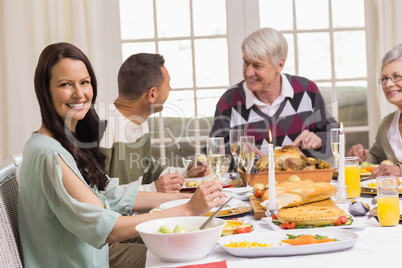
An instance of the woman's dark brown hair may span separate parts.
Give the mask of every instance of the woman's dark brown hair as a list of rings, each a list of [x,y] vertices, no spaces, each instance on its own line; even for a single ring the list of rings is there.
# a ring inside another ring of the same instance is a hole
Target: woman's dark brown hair
[[[95,74],[91,64],[89,60],[81,50],[71,44],[62,42],[49,45],[41,52],[35,72],[34,81],[35,91],[40,107],[42,120],[42,124],[48,129],[67,151],[71,153],[75,160],[79,169],[85,180],[91,187],[96,187],[100,190],[104,190],[108,182],[105,172],[105,155],[99,150],[100,133],[103,133],[106,123],[101,121],[93,108],[91,107],[85,117],[77,123],[75,134],[67,127],[63,119],[57,113],[52,103],[49,88],[52,68],[63,59],[67,58],[81,61],[85,64],[89,74],[93,91],[92,106],[95,103],[97,94],[97,82]]]

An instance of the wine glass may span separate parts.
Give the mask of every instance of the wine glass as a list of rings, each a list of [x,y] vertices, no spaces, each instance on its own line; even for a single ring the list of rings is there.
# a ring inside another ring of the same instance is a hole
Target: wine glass
[[[334,166],[337,168],[339,164],[339,138],[340,128],[332,128],[331,131],[331,147],[334,158]]]
[[[222,162],[221,167],[220,173],[220,177],[222,177],[229,171],[230,165],[232,159],[231,155],[225,155],[224,161]]]
[[[246,187],[250,187],[250,173],[252,168],[254,164],[255,156],[255,140],[254,136],[243,136],[241,137],[240,138],[240,146],[241,144],[240,151],[240,158],[244,167],[246,171],[247,177]]]
[[[224,140],[221,136],[220,138],[208,138],[207,141],[207,150],[206,148],[207,156],[207,161],[210,169],[213,174],[214,179],[220,179],[220,175],[222,168],[221,166],[224,164],[225,158],[225,149]]]
[[[237,172],[239,166],[240,156],[240,138],[243,134],[243,130],[241,129],[231,129],[230,132],[230,147],[231,153],[235,162],[235,172]]]

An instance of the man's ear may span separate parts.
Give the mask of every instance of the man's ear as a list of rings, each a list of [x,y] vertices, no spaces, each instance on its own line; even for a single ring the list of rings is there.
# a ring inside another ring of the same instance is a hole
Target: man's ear
[[[277,68],[277,72],[280,73],[284,67],[285,63],[285,59],[283,58],[282,57],[279,63],[276,68]]]
[[[158,95],[157,88],[155,87],[153,87],[149,89],[146,94],[147,98],[150,103],[155,103],[155,102],[157,98],[157,93]]]

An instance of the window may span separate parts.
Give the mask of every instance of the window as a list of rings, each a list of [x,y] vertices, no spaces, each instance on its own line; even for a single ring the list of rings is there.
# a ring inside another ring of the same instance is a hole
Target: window
[[[123,61],[132,54],[142,52],[159,53],[164,55],[171,78],[172,89],[163,111],[150,117],[150,129],[153,139],[154,156],[176,160],[173,164],[178,163],[176,155],[180,153],[165,133],[164,128],[169,127],[177,138],[186,154],[191,155],[201,151],[211,128],[216,104],[219,98],[228,87],[242,80],[241,70],[242,63],[240,45],[244,37],[260,27],[271,27],[281,31],[288,41],[289,51],[284,72],[304,76],[316,82],[332,115],[343,123],[348,134],[347,148],[360,141],[367,148],[369,144],[369,125],[368,96],[369,88],[376,88],[375,82],[376,74],[368,75],[368,56],[373,49],[367,46],[370,32],[366,24],[367,16],[365,6],[374,1],[354,0],[246,0],[240,1],[216,0],[119,0]]]
[[[150,128],[154,143],[154,154],[172,160],[178,152],[171,140],[163,133],[166,127],[170,128],[181,144],[186,154],[191,155],[201,151],[210,128],[216,102],[229,85],[228,43],[226,21],[226,0],[139,0],[120,0],[122,47],[123,61],[132,54],[141,52],[160,53],[165,57],[165,65],[170,73],[172,90],[166,103],[163,111],[150,117]]]
[[[368,102],[367,98],[369,85],[367,66],[367,43],[366,39],[367,31],[365,20],[365,0],[284,0],[280,1],[270,0],[259,0],[259,7],[261,27],[271,27],[281,31],[288,41],[289,51],[287,62],[284,71],[306,77],[316,83],[324,97],[328,109],[336,119],[344,124],[348,137],[346,148],[358,143],[363,143],[366,149],[369,145],[368,132],[369,128],[368,109]]]

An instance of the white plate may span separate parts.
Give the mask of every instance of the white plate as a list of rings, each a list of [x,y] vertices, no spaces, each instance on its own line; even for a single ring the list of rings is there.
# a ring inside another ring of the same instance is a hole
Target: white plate
[[[234,198],[245,201],[249,200],[249,196],[253,194],[253,190],[251,187],[248,189],[245,187],[238,187],[236,188],[225,188],[221,191],[224,192],[227,196],[231,197],[232,195],[233,197]]]
[[[378,187],[371,187],[367,185],[370,183],[377,183],[377,180],[375,179],[369,179],[371,180],[362,181],[361,183],[361,187],[369,188],[371,189],[375,189]],[[402,189],[402,184],[397,188]],[[400,182],[402,178],[399,178]]]
[[[351,223],[353,224],[348,225],[330,226],[321,227],[311,228],[311,230],[315,230],[319,229],[320,231],[324,229],[340,229],[357,228],[361,228],[366,226],[367,224],[363,222],[357,222],[355,221]],[[267,223],[271,230],[278,230],[285,231],[289,231],[289,229],[284,230],[278,225],[272,222],[272,218],[270,217],[265,217],[261,219]],[[295,229],[298,230],[306,230],[304,229]]]
[[[321,229],[318,231],[314,229],[300,229],[298,230],[287,230],[287,233],[295,235],[307,234],[328,236],[328,238],[335,238],[341,241],[307,245],[292,246],[284,243],[280,246],[280,241],[288,238],[284,232],[255,232],[244,234],[240,234],[233,236],[224,236],[219,239],[219,245],[223,247],[223,249],[234,256],[245,257],[274,256],[282,256],[297,255],[312,254],[342,250],[353,246],[353,244],[358,240],[358,235],[351,231],[339,229]],[[272,247],[258,248],[229,248],[222,245],[226,244],[230,244],[230,242],[241,242],[244,241],[272,244]]]
[[[180,200],[175,200],[163,203],[160,206],[161,209],[166,209],[170,208],[187,203],[190,199],[178,199]],[[240,200],[236,199],[233,198],[223,209],[231,209],[236,208],[242,206],[244,202]],[[211,211],[216,211],[218,207],[215,207],[210,210]]]
[[[194,180],[200,183],[202,183],[204,181],[208,181],[213,179],[213,177],[198,177],[196,178],[189,178],[185,179],[185,182],[189,181],[193,181]],[[229,184],[232,181],[229,178],[225,177],[221,177],[222,180],[224,184],[225,185]],[[194,189],[197,187],[186,187],[184,183],[181,189]]]

